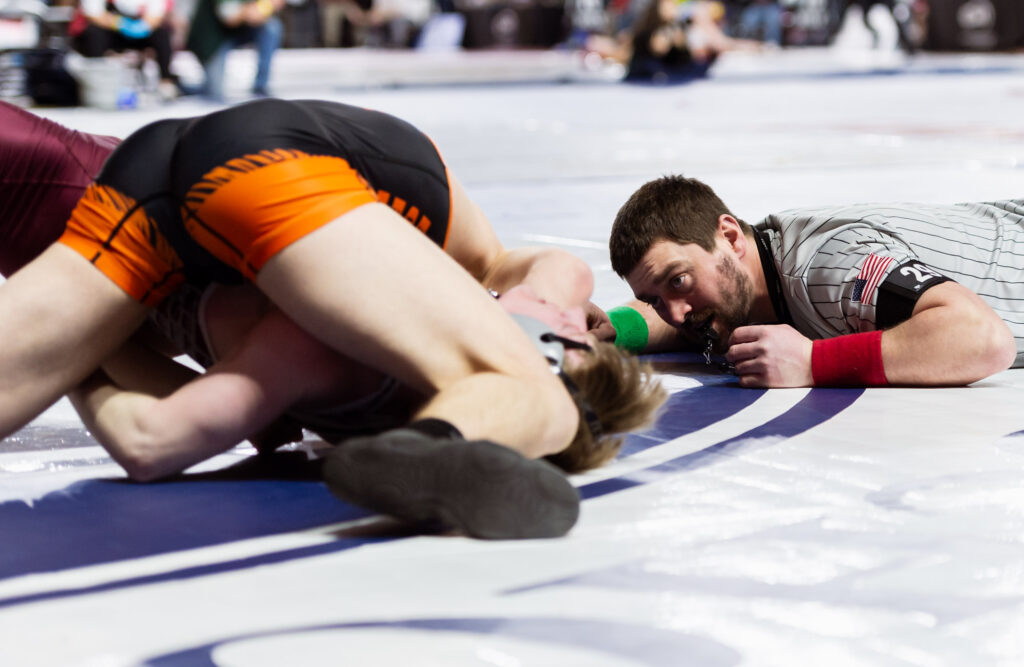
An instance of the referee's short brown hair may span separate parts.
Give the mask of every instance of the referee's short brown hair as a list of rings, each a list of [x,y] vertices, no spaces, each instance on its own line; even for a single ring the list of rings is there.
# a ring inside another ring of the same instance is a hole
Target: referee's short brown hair
[[[621,278],[631,272],[654,243],[661,240],[673,241],[681,244],[694,243],[709,252],[714,250],[719,215],[732,213],[710,187],[698,180],[677,175],[668,175],[644,184],[625,202],[616,215],[609,240],[612,268]],[[744,233],[750,233],[750,227],[740,220]]]

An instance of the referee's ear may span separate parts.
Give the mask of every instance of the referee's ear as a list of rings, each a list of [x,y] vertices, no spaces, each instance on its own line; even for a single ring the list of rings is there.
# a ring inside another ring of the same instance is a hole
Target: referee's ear
[[[736,254],[737,258],[741,259],[748,253],[751,246],[751,239],[747,237],[741,223],[735,218],[728,214],[721,214],[718,219],[718,234],[725,242],[733,253]]]

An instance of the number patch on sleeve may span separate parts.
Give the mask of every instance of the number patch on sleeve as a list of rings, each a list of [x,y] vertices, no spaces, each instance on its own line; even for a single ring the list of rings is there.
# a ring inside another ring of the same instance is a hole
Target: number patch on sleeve
[[[892,287],[904,290],[910,293],[921,295],[927,288],[950,279],[928,266],[916,260],[911,260],[901,265],[891,272],[883,284],[882,288]]]
[[[888,328],[908,319],[911,315],[918,299],[928,288],[952,280],[917,260],[910,260],[892,270],[879,287],[876,312],[876,325],[880,328]]]

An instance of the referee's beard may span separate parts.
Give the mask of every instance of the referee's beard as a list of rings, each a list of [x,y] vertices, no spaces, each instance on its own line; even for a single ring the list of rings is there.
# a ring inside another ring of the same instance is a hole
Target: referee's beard
[[[715,307],[707,308],[698,313],[692,313],[683,326],[690,332],[701,331],[705,322],[710,322],[715,334],[712,343],[712,350],[718,353],[724,353],[728,347],[727,343],[734,329],[749,324],[751,310],[753,303],[753,292],[750,279],[737,264],[738,260],[723,253],[716,265],[715,270],[719,277],[719,293],[720,303]]]

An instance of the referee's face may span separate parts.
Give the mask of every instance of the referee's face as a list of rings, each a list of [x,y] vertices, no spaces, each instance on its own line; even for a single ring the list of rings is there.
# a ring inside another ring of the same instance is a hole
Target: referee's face
[[[699,338],[706,336],[708,327],[714,330],[716,351],[723,351],[730,335],[735,328],[748,323],[753,300],[751,282],[739,261],[723,243],[710,253],[694,243],[684,244],[663,240],[654,243],[626,279],[637,298],[653,307],[661,319],[687,334]]]

